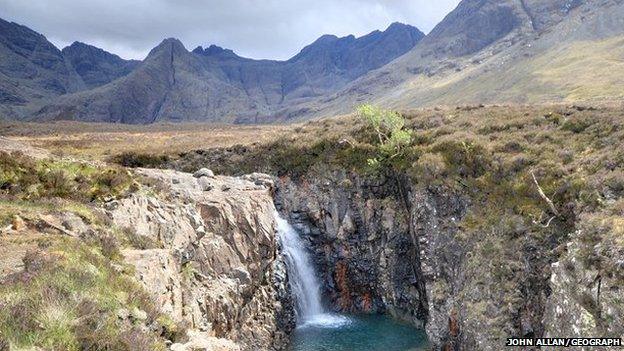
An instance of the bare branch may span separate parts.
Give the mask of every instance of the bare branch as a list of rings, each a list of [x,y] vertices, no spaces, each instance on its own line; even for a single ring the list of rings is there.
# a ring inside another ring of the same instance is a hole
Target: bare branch
[[[546,224],[542,224],[541,221],[536,221],[534,220],[532,221],[534,225],[538,225],[543,228],[548,228],[553,220],[557,217],[555,215],[548,220]]]
[[[530,173],[532,177],[533,181],[537,188],[539,194],[542,198],[548,205],[552,213],[556,215],[557,217],[560,216],[560,215],[556,208],[554,204],[545,194],[543,190],[539,184],[533,171],[530,172]]]

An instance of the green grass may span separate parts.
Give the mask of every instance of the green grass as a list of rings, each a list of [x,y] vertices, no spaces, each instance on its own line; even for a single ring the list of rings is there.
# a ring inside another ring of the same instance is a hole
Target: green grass
[[[156,350],[164,347],[156,336],[139,328],[139,324],[154,324],[159,315],[150,298],[131,276],[115,271],[110,259],[105,256],[103,248],[68,238],[59,238],[45,251],[29,253],[25,259],[25,271],[7,280],[0,288],[0,336],[14,348],[40,347],[52,350],[109,349],[120,350],[131,350],[146,346],[145,350]],[[118,319],[117,312],[122,309],[139,309],[148,313],[148,320],[135,322]]]
[[[36,160],[18,153],[9,154],[5,152],[0,152],[0,196],[10,196],[17,199],[63,198],[81,201],[88,201],[99,200],[119,196],[131,190],[132,184],[132,177],[127,171],[120,167],[95,166],[84,163],[53,160]]]

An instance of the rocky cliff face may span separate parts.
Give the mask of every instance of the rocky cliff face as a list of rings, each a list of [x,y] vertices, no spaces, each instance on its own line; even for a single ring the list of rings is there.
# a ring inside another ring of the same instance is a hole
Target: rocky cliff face
[[[185,350],[207,344],[222,344],[223,350],[261,350],[278,349],[285,345],[289,333],[294,326],[294,314],[290,300],[285,267],[278,256],[274,228],[274,209],[269,182],[258,176],[246,178],[214,177],[208,171],[199,177],[172,171],[140,170],[141,174],[153,180],[163,188],[162,196],[139,194],[107,204],[107,212],[116,226],[133,232],[138,249],[125,250],[123,254],[127,262],[135,267],[137,279],[155,296],[160,307],[178,323],[187,325],[191,330],[192,339],[186,344],[173,345],[172,349]]]
[[[303,233],[313,251],[324,282],[325,292],[336,310],[354,312],[385,312],[425,328],[435,350],[500,350],[506,337],[619,335],[622,316],[617,299],[623,296],[618,284],[621,255],[613,252],[607,247],[593,247],[581,234],[573,235],[571,241],[564,240],[570,229],[564,224],[551,224],[551,235],[544,241],[519,219],[507,219],[498,225],[493,225],[476,237],[467,236],[466,217],[474,203],[469,193],[448,187],[411,184],[398,177],[376,180],[339,171],[326,172],[294,181],[287,177],[280,180],[276,197],[277,205]],[[587,269],[580,259],[582,250],[598,250],[604,262],[601,269]],[[509,231],[514,239],[504,244],[495,241]],[[567,248],[567,254],[557,259],[559,241]]]
[[[400,200],[394,195],[398,193],[395,184],[374,184],[339,172],[317,182],[298,184],[287,179],[281,180],[276,203],[308,240],[315,253],[316,262],[325,284],[325,293],[330,299],[334,308],[344,312],[389,313],[423,327],[427,313],[427,301],[424,289],[419,255],[418,242],[411,236],[409,219]]]
[[[587,335],[597,335],[618,338],[624,335],[624,310],[621,303],[623,294],[622,285],[624,278],[624,252],[619,249],[623,230],[621,212],[614,217],[593,221],[583,218],[583,223],[572,236],[572,240],[566,244],[565,253],[558,262],[552,263],[552,274],[550,280],[551,294],[546,305],[544,324],[547,337],[583,337]],[[604,242],[600,243],[596,242],[598,232]],[[601,348],[585,348],[591,350]]]

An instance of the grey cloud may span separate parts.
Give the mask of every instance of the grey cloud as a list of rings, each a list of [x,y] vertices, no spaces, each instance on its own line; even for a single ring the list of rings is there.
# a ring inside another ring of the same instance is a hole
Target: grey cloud
[[[190,50],[198,45],[215,44],[232,49],[240,55],[255,58],[287,59],[295,54],[303,47],[323,34],[334,34],[340,36],[351,34],[359,36],[376,29],[385,29],[391,22],[398,21],[416,26],[423,31],[427,32],[458,4],[459,0],[315,0],[114,0],[0,0],[0,13],[3,18],[23,24],[45,35],[58,46],[65,46],[76,40],[92,44],[118,54],[125,58],[142,58],[165,37],[178,37]]]

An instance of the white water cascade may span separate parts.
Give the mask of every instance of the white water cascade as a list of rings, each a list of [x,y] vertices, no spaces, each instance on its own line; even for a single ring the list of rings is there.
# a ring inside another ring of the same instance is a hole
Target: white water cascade
[[[347,317],[329,313],[325,311],[321,302],[320,285],[316,276],[314,268],[310,261],[308,253],[297,231],[284,219],[276,212],[275,217],[277,225],[278,236],[287,267],[291,289],[296,305],[297,323],[299,327],[312,325],[326,327],[340,327],[351,322]]]

